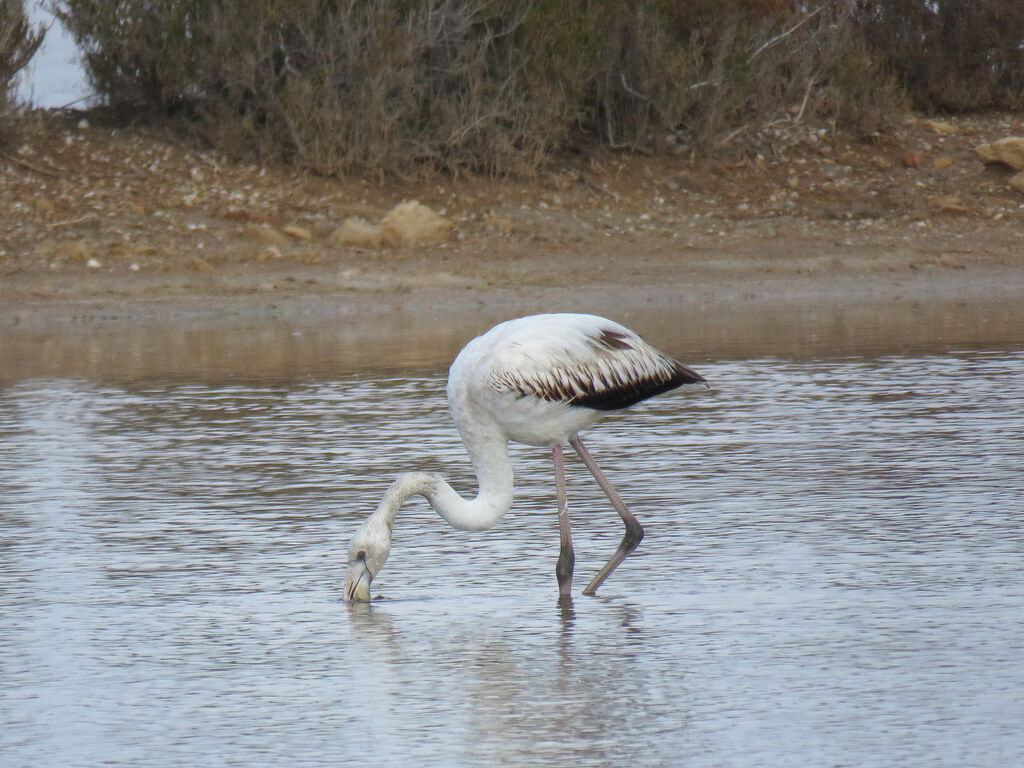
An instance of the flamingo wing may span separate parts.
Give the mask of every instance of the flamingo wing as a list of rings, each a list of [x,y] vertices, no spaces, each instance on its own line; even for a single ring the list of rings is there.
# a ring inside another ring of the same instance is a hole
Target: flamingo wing
[[[494,346],[488,383],[492,390],[604,411],[621,409],[684,384],[705,382],[699,374],[647,344],[639,335],[612,321],[591,315],[541,315],[523,319],[532,321],[511,329],[502,344]]]

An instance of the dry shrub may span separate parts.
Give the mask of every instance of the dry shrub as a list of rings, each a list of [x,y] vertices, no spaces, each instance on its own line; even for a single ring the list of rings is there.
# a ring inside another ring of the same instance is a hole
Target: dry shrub
[[[862,45],[852,45],[849,50],[840,57],[833,68],[824,91],[824,96],[829,106],[829,111],[837,126],[855,133],[870,134],[897,121],[908,112],[908,100],[895,75],[890,72],[881,58],[873,55]]]
[[[849,2],[836,0],[809,9],[791,0],[590,0],[584,4],[559,0],[291,0],[255,0],[246,4],[177,0],[156,4],[143,0],[66,0],[64,19],[85,48],[87,65],[97,89],[113,103],[136,104],[139,112],[175,116],[199,137],[232,154],[279,158],[329,175],[354,171],[407,174],[438,170],[520,175],[534,171],[553,150],[590,139],[616,147],[659,149],[668,141],[683,141],[699,151],[710,149],[739,126],[780,118],[791,107],[840,110],[822,88],[841,59]]]
[[[24,9],[22,0],[0,0],[0,114],[6,114],[13,107],[13,95],[17,75],[27,64],[43,40],[44,32],[41,28],[34,30],[30,27]]]
[[[559,94],[537,93],[526,76],[535,66],[529,54],[515,44],[518,37],[536,26],[529,2],[496,4],[458,0],[430,2],[315,0],[257,0],[246,4],[180,0],[154,6],[145,0],[67,0],[62,16],[85,49],[87,66],[97,90],[112,103],[131,103],[142,113],[182,116],[192,131],[230,153],[277,157],[330,174],[356,170],[408,174],[427,169],[521,172],[532,167],[563,138],[572,117]]]
[[[1024,4],[1019,0],[975,0],[971,2],[933,2],[929,0],[893,0],[866,2],[858,2],[856,22],[862,31],[865,47],[895,75],[916,107],[927,110],[960,111],[997,108],[1014,110],[1024,107]]]
[[[282,159],[327,175],[359,172],[412,175],[438,171],[525,175],[534,172],[553,151],[590,142],[647,151],[682,142],[697,152],[710,151],[743,129],[782,119],[824,116],[843,126],[869,131],[897,116],[903,105],[900,83],[919,89],[910,41],[924,34],[921,24],[895,18],[890,7],[947,8],[924,0],[865,3],[858,0],[824,0],[810,5],[794,0],[403,0],[254,0],[244,3],[213,0],[63,0],[63,18],[83,47],[91,79],[111,105],[129,104],[137,117],[161,116],[232,155]],[[981,46],[991,69],[986,98],[1007,98],[1020,77],[1019,51],[991,41]],[[948,101],[954,98],[953,75],[934,69],[928,83],[942,84]],[[979,0],[971,8],[1008,8],[1015,0]],[[990,18],[979,11],[961,11],[973,19]],[[978,49],[978,35],[963,51]],[[941,28],[940,41],[956,33]]]

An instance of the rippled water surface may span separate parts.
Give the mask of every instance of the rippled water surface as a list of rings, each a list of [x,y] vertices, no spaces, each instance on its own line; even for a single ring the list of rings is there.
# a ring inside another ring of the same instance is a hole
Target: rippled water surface
[[[1024,351],[1003,349],[851,357],[693,360],[714,389],[666,396],[605,421],[590,433],[590,447],[646,527],[644,544],[593,597],[559,607],[553,572],[558,540],[550,459],[537,449],[514,449],[519,489],[513,511],[490,532],[450,530],[421,500],[409,503],[397,523],[392,558],[373,585],[383,600],[350,608],[339,601],[347,540],[395,474],[412,467],[442,471],[463,491],[473,488],[468,463],[445,409],[442,365],[276,383],[120,382],[57,378],[21,380],[0,389],[0,753],[3,766],[357,765],[374,766],[1012,766],[1024,757]],[[577,556],[577,593],[616,545],[621,525],[579,462],[570,460],[569,490]]]

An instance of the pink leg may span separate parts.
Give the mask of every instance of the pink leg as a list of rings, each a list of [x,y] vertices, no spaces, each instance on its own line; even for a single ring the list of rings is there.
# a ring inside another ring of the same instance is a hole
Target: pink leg
[[[570,525],[568,509],[562,444],[555,444],[552,449],[555,471],[555,479],[560,535],[560,552],[556,567],[556,576],[558,581],[560,598],[568,598],[571,593],[571,587],[574,564],[574,551],[572,546]]]
[[[643,537],[643,529],[635,517],[628,509],[618,493],[576,435],[569,441],[603,490],[622,519],[626,530],[618,549],[582,592],[586,595],[593,595],[601,584],[630,553],[636,549]]]

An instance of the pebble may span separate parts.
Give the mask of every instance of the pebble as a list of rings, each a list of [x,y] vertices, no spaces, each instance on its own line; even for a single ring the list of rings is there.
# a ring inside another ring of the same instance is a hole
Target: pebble
[[[309,241],[313,239],[312,232],[306,228],[293,225],[290,225],[283,228],[282,233],[296,239]]]

